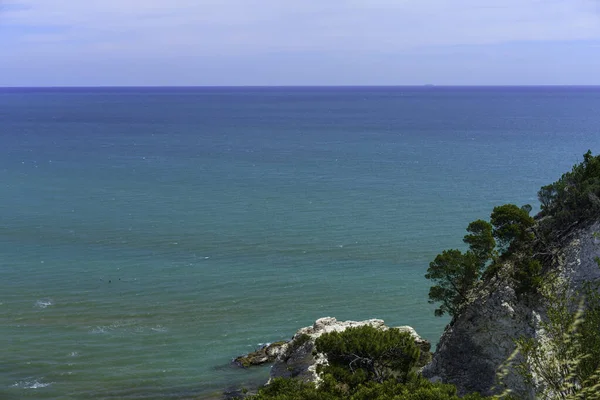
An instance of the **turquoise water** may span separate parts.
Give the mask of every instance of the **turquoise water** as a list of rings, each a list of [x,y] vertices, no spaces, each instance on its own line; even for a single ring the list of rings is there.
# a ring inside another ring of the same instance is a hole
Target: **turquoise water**
[[[210,89],[0,89],[0,399],[176,399],[207,398],[226,388],[253,384],[266,378],[269,369],[241,370],[229,367],[231,358],[254,349],[260,343],[279,340],[323,316],[351,319],[382,318],[390,325],[410,324],[435,343],[448,320],[435,318],[427,299],[428,283],[423,277],[429,261],[444,248],[459,247],[468,221],[488,216],[493,206],[508,202],[536,204],[536,190],[559,177],[589,150],[600,153],[600,88],[214,88]]]

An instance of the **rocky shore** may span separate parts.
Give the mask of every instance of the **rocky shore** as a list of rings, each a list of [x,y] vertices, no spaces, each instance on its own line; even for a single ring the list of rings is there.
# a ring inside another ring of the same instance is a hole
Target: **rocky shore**
[[[382,319],[373,319],[361,321],[339,321],[333,317],[325,317],[317,320],[313,325],[299,329],[291,340],[273,343],[246,355],[236,357],[232,363],[242,367],[247,367],[269,363],[273,363],[270,374],[270,380],[278,377],[299,379],[308,382],[318,382],[317,366],[328,364],[325,355],[315,352],[315,340],[322,335],[329,332],[341,332],[348,328],[369,325],[381,330],[396,329],[410,333],[421,351],[421,356],[418,367],[424,367],[431,359],[431,343],[424,339],[410,326],[387,327]]]
[[[247,355],[236,358],[233,363],[243,367],[271,363],[270,380],[279,377],[299,379],[308,382],[319,382],[317,367],[328,363],[325,355],[315,352],[315,340],[324,333],[335,331],[339,332],[351,327],[370,325],[378,329],[399,329],[410,333],[421,350],[420,368],[423,375],[432,381],[455,384],[460,394],[478,392],[484,395],[497,394],[508,387],[518,398],[532,399],[534,391],[514,369],[509,369],[500,386],[497,381],[497,374],[515,349],[514,339],[520,337],[543,337],[544,333],[539,323],[546,318],[542,300],[534,297],[523,298],[518,296],[503,275],[499,275],[481,287],[475,299],[448,326],[442,336],[434,354],[430,353],[431,344],[419,336],[411,326],[387,327],[382,319],[373,319],[362,321],[340,321],[332,317],[319,318],[313,325],[299,329],[290,340],[273,343]],[[600,269],[596,260],[600,257],[600,237],[595,233],[600,232],[600,221],[573,232],[563,239],[562,245],[554,249],[552,269],[564,285],[574,291],[580,290],[586,282],[600,280]]]

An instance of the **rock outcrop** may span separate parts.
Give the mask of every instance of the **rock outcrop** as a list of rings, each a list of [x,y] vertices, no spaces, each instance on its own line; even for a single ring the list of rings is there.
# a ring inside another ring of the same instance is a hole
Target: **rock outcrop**
[[[324,354],[316,353],[315,344],[315,340],[322,334],[335,331],[340,332],[348,328],[369,325],[382,330],[390,328],[385,325],[383,320],[378,319],[374,319],[362,321],[338,321],[334,318],[330,317],[325,317],[318,320],[311,326],[300,329],[294,336],[292,340],[286,344],[281,353],[277,358],[271,370],[271,379],[279,377],[299,379],[308,382],[319,382],[319,377],[316,371],[318,366],[327,364],[327,360]],[[421,338],[412,327],[406,326],[396,328],[410,333],[415,338],[415,342],[421,350],[421,357],[422,365],[429,361],[430,355],[429,351],[431,346],[429,342]]]
[[[520,337],[543,337],[543,332],[540,328],[540,323],[545,317],[545,311],[535,299],[530,298],[526,301],[517,297],[508,280],[500,277],[488,283],[478,291],[477,298],[447,327],[441,338],[431,363],[424,368],[423,375],[434,381],[441,381],[456,385],[460,393],[477,392],[486,395],[496,394],[504,389],[495,383],[497,373],[515,349],[514,340]],[[600,254],[600,239],[596,234],[600,229],[600,221],[595,224],[571,233],[556,250],[553,269],[571,289],[577,290],[586,282],[600,279],[600,269],[596,261]],[[518,398],[532,398],[533,391],[514,370],[509,369],[503,383],[515,393]]]
[[[286,341],[280,341],[263,346],[257,350],[248,354],[237,357],[233,360],[234,364],[244,368],[270,363],[274,362],[278,356],[285,351],[287,343]]]

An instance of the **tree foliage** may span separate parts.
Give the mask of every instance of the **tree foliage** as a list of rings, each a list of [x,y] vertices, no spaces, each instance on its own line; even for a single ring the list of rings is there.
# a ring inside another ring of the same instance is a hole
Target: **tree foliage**
[[[291,378],[278,378],[259,390],[257,394],[248,398],[252,400],[420,400],[459,400],[455,386],[441,383],[433,383],[414,373],[414,367],[419,357],[419,350],[411,334],[395,329],[382,330],[367,325],[347,329],[340,332],[332,332],[321,335],[314,343],[317,351],[325,354],[330,364],[319,371],[322,379],[319,385],[304,382]],[[461,399],[470,400],[485,400],[478,394],[469,394]]]
[[[464,253],[457,249],[443,251],[430,264],[425,277],[435,282],[429,289],[429,303],[441,303],[435,311],[435,316],[447,315],[456,316],[470,300],[470,294],[481,278],[495,274],[501,266],[498,255],[508,256],[520,251],[519,259],[515,260],[515,270],[513,277],[517,283],[518,294],[535,291],[541,281],[541,264],[532,257],[532,252],[529,246],[534,236],[531,230],[535,222],[529,215],[532,209],[530,205],[519,207],[513,204],[507,204],[493,208],[491,223],[480,219],[470,223],[467,228],[468,233],[462,240],[469,245],[469,250]]]
[[[556,230],[560,232],[572,226],[585,221],[590,218],[597,218],[600,214],[600,155],[594,156],[590,150],[583,157],[583,162],[573,166],[572,170],[562,175],[559,180],[549,185],[543,186],[538,193],[538,198],[541,204],[541,216],[549,217],[544,223],[546,232]]]
[[[337,379],[353,386],[369,381],[381,382],[393,378],[402,382],[406,381],[419,357],[420,352],[411,334],[397,329],[380,330],[369,325],[352,327],[340,332],[332,332],[321,335],[315,342],[317,351],[326,354],[330,366],[325,367],[325,372],[333,374]]]
[[[526,259],[519,260],[515,262],[515,268],[513,273],[513,277],[515,281],[515,292],[519,295],[530,293],[537,293],[543,283],[542,264],[537,260],[530,258],[524,258]]]
[[[534,219],[530,217],[526,207],[521,208],[513,204],[506,204],[494,208],[491,217],[491,223],[493,226],[493,235],[496,239],[502,252],[514,251],[514,247],[520,247],[532,239],[532,234],[528,231],[535,223]]]
[[[493,257],[496,244],[493,234],[493,226],[488,222],[480,219],[472,222],[468,225],[467,230],[468,234],[464,236],[463,241],[470,246],[470,251],[477,257],[480,269],[483,269],[488,261]]]
[[[317,387],[312,383],[306,383],[293,379],[276,378],[268,385],[260,389],[257,394],[247,399],[252,400],[388,400],[492,400],[492,398],[484,397],[476,393],[468,394],[459,398],[455,385],[434,383],[420,377],[414,377],[407,382],[401,383],[392,379],[380,383],[374,382],[366,382],[351,390],[335,380],[331,375],[325,375],[322,383]]]
[[[435,316],[442,316],[447,313],[452,316],[457,315],[462,308],[469,300],[469,293],[479,277],[480,265],[480,259],[472,252],[463,253],[457,249],[445,250],[434,259],[430,264],[425,277],[431,280],[436,284],[430,288],[429,295],[429,303],[438,302],[442,304],[435,310]]]

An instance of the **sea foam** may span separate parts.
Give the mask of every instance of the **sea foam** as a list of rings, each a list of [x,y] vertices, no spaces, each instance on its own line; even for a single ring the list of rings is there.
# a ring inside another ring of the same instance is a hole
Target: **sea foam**
[[[53,383],[52,382],[48,383],[40,382],[40,380],[35,379],[37,380],[29,380],[19,381],[12,385],[12,387],[15,387],[25,389],[37,389],[44,388],[49,386]]]

